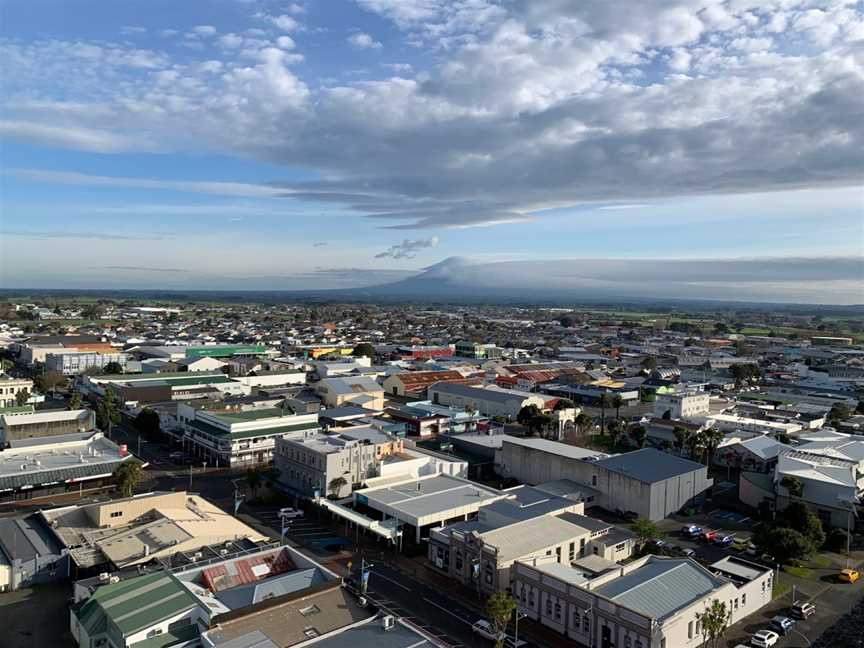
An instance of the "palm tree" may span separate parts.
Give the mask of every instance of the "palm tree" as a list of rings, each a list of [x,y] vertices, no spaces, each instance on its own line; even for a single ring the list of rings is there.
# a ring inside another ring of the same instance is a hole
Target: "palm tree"
[[[261,484],[262,478],[260,471],[256,468],[247,469],[245,481],[249,488],[251,496],[254,496]]]
[[[704,435],[706,451],[706,465],[711,466],[713,455],[719,445],[723,440],[725,435],[722,431],[713,427],[705,431]]]
[[[612,396],[611,401],[611,405],[615,408],[616,412],[616,423],[620,418],[620,409],[623,404],[623,400],[620,394],[617,393]]]
[[[576,416],[574,420],[574,424],[579,431],[580,434],[582,434],[593,425],[593,420],[590,416],[583,412]]]
[[[610,406],[611,402],[609,396],[605,393],[601,393],[599,400],[599,404],[601,408],[601,436],[603,435],[606,427],[605,422],[606,408]]]
[[[679,455],[683,454],[683,449],[687,444],[690,433],[687,429],[676,425],[673,429],[673,433],[675,437],[675,447],[679,450]]]
[[[114,475],[121,493],[122,497],[131,497],[142,476],[141,463],[131,460],[123,463],[115,470]]]
[[[644,448],[647,438],[647,431],[645,427],[640,425],[635,428],[631,433],[632,437],[638,448]]]
[[[348,483],[346,479],[342,475],[334,478],[329,482],[328,486],[330,493],[332,499],[336,499],[341,491]]]

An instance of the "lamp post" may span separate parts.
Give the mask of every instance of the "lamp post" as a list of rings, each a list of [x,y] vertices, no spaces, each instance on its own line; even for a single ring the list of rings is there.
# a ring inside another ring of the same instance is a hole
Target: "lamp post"
[[[528,616],[520,612],[519,609],[518,602],[514,611],[515,618],[514,625],[515,626],[514,633],[514,648],[519,648],[518,629],[518,623],[520,619]]]
[[[855,507],[858,502],[858,498],[854,495],[850,497],[844,497],[841,495],[837,496],[838,501],[847,505],[848,505],[847,517],[846,552],[846,569],[850,569],[851,543],[851,533],[852,525],[851,521],[853,515],[857,515]]]

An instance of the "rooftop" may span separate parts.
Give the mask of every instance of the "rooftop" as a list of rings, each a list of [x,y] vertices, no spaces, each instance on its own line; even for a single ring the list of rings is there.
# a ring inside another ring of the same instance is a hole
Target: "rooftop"
[[[596,464],[612,471],[620,473],[647,483],[654,483],[696,471],[705,469],[705,465],[650,448],[649,447],[598,460]]]
[[[603,453],[596,451],[546,439],[536,438],[537,437],[527,438],[514,437],[508,435],[503,440],[504,443],[533,449],[542,452],[574,459],[585,459],[591,457],[606,457]]]
[[[468,506],[475,509],[482,505],[504,497],[504,493],[461,479],[442,474],[433,477],[407,481],[399,484],[357,491],[356,496],[361,502],[363,497],[372,505],[387,506],[409,517],[418,518]]]
[[[482,533],[483,545],[497,548],[499,560],[516,559],[529,555],[548,547],[561,544],[570,540],[590,533],[588,529],[559,517],[546,515],[534,518]]]

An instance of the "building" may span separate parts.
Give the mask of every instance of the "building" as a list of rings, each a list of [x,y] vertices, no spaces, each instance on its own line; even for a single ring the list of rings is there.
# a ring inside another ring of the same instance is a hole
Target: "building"
[[[87,432],[95,428],[95,413],[87,408],[77,410],[45,410],[29,413],[0,414],[0,444],[24,439],[82,433]]]
[[[91,369],[103,369],[107,364],[115,363],[125,370],[128,360],[127,353],[118,352],[109,346],[107,350],[101,351],[88,351],[77,349],[65,349],[49,352],[45,354],[44,364],[46,369],[67,375],[76,375],[81,374]]]
[[[428,388],[428,395],[434,404],[441,405],[463,410],[467,409],[478,412],[488,417],[500,416],[511,420],[515,420],[520,410],[527,405],[534,405],[543,410],[546,404],[546,399],[540,395],[505,389],[477,387],[462,384],[444,383],[436,383]]]
[[[384,388],[373,379],[365,376],[343,376],[345,377],[326,378],[315,384],[315,391],[322,399],[327,408],[340,407],[347,405],[357,405],[371,410],[380,411],[384,410]]]
[[[628,646],[632,648],[696,648],[703,645],[706,638],[698,617],[714,599],[725,603],[730,613],[730,624],[737,623],[772,601],[773,575],[772,569],[729,556],[706,568],[689,559],[666,558],[649,555],[626,565],[611,565],[598,571],[578,565],[570,566],[553,561],[517,562],[513,570],[513,591],[520,612],[554,630],[579,646]]]
[[[11,377],[5,374],[0,374],[0,408],[14,407],[18,405],[18,394],[23,392],[29,394],[33,394],[33,381],[28,379]]]
[[[390,375],[383,381],[383,390],[389,395],[422,399],[426,397],[427,389],[432,385],[438,382],[465,384],[472,382],[476,384],[478,380],[471,381],[455,370],[445,371],[416,371],[402,372]]]
[[[415,345],[411,346],[399,346],[396,350],[396,352],[402,360],[423,360],[445,358],[451,358],[454,354],[454,348],[450,346],[424,346]]]
[[[792,435],[803,430],[803,426],[799,423],[795,423],[744,417],[734,414],[719,413],[703,417],[697,417],[696,421],[725,432],[743,431],[764,434],[783,434]]]
[[[371,371],[371,361],[368,357],[362,356],[358,356],[349,360],[335,361],[328,361],[314,360],[309,363],[312,367],[314,376],[318,379],[330,378],[340,376],[361,375]]]
[[[653,521],[660,520],[698,500],[713,485],[713,480],[708,478],[706,466],[650,448],[645,448],[609,457],[581,448],[542,439],[516,439],[506,438],[496,453],[496,468],[502,476],[514,478],[523,483],[536,484],[561,479],[567,479],[600,492],[593,504],[613,511],[630,512]]]
[[[408,436],[426,437],[442,434],[454,434],[473,433],[480,427],[486,427],[488,423],[488,418],[479,413],[434,404],[430,401],[417,401],[402,405],[386,407],[385,414],[395,421],[405,423]]]
[[[387,457],[399,455],[403,450],[403,443],[399,438],[368,428],[353,429],[347,428],[338,434],[321,434],[309,435],[302,438],[281,438],[276,440],[275,465],[279,472],[281,482],[292,490],[306,497],[333,495],[338,498],[349,496],[355,488],[370,478],[379,476],[381,464]]]
[[[683,390],[671,392],[658,391],[654,405],[654,415],[661,418],[668,413],[674,420],[696,416],[708,415],[710,410],[710,394],[702,390],[693,390]]]
[[[38,514],[34,513],[19,517],[8,517],[0,519],[0,592],[12,591],[19,588],[66,578],[69,574],[68,552],[56,540],[50,530]]]
[[[162,571],[126,579],[92,580],[75,586],[75,601],[70,610],[70,631],[81,648],[112,646],[119,648],[141,648],[195,646],[263,646],[260,640],[247,644],[236,641],[255,631],[278,646],[290,646],[356,623],[373,615],[357,603],[341,585],[337,575],[292,548],[277,546],[231,555],[178,569]]]
[[[83,394],[99,397],[103,396],[107,389],[111,388],[122,402],[150,403],[171,400],[186,400],[200,398],[250,395],[251,391],[250,387],[227,376],[220,371],[206,372],[179,372],[83,376],[76,385]]]
[[[22,500],[72,492],[81,493],[114,485],[113,474],[121,464],[135,459],[123,446],[119,446],[103,436],[101,432],[91,430],[86,432],[13,440],[4,448],[0,449],[0,501]]]
[[[59,353],[65,350],[104,353],[111,353],[116,351],[98,335],[36,335],[16,343],[11,347],[13,352],[17,354],[20,361],[31,367],[45,362],[47,353]]]
[[[751,472],[772,473],[781,453],[794,449],[790,446],[782,443],[768,436],[757,436],[748,438],[735,437],[723,442],[716,450],[713,457],[714,465],[732,467]]]
[[[444,525],[457,521],[463,521],[476,514],[481,506],[506,497],[505,493],[450,475],[441,474],[415,479],[411,478],[395,480],[388,484],[355,491],[353,495],[355,508],[369,511],[384,520],[392,520],[408,529],[404,535],[419,544],[424,537],[428,537],[431,527]]]
[[[249,547],[269,539],[199,496],[178,491],[139,494],[132,497],[91,504],[77,505],[45,510],[39,513],[60,545],[67,551],[72,562],[72,573],[78,576],[128,569],[185,554],[194,558],[203,548],[229,543],[245,542]]]
[[[317,413],[299,413],[287,405],[277,408],[226,408],[217,404],[206,407],[180,403],[177,412],[180,440],[187,451],[215,465],[236,467],[270,463],[273,459],[277,438],[300,438],[317,433],[320,429]]]

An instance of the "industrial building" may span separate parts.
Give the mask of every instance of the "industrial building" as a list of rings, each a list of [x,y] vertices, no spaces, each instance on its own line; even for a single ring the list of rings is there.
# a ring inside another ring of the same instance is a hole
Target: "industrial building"
[[[95,416],[92,410],[85,409],[75,410],[44,410],[27,413],[13,413],[0,415],[0,445],[14,441],[26,439],[88,432],[95,428]]]
[[[486,388],[445,382],[434,384],[428,388],[428,396],[434,404],[447,406],[459,409],[470,409],[489,417],[501,416],[510,420],[515,420],[520,410],[527,405],[535,405],[541,409],[545,409],[546,399],[540,395],[493,387]]]

